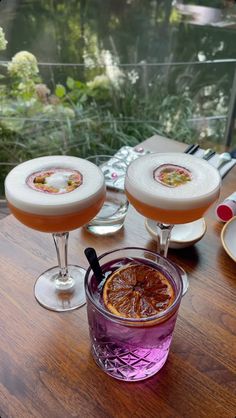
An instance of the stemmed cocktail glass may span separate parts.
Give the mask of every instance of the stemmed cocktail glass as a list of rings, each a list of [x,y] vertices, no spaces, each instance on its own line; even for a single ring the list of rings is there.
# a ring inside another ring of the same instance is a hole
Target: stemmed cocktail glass
[[[7,176],[5,182],[5,192],[9,207],[13,215],[23,224],[38,231],[52,233],[57,253],[58,266],[51,268],[39,276],[35,284],[35,297],[41,305],[48,309],[56,311],[65,311],[72,310],[81,306],[85,303],[84,283],[85,269],[76,265],[68,265],[67,258],[67,252],[69,232],[84,225],[96,215],[102,207],[105,197],[105,185],[103,173],[97,166],[86,160],[74,157],[62,156],[52,156],[33,159],[16,166]]]
[[[172,228],[176,224],[181,224],[191,222],[201,218],[209,207],[216,201],[219,195],[221,182],[221,178],[218,171],[206,161],[191,155],[180,153],[153,153],[139,158],[131,163],[128,168],[126,176],[125,187],[127,196],[130,202],[138,212],[148,218],[155,220],[157,225],[157,252],[167,258],[168,248]],[[183,293],[185,293],[188,287],[188,281],[187,276],[183,269],[179,267],[182,276],[183,284]]]

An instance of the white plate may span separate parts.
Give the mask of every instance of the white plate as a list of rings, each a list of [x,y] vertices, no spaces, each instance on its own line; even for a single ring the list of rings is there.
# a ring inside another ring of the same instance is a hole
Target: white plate
[[[224,248],[228,255],[236,262],[236,216],[232,218],[224,225],[224,226],[221,232],[221,241]]]
[[[206,223],[203,217],[193,222],[188,223],[184,224],[179,224],[174,226],[171,232],[171,237],[169,247],[175,249],[179,249],[187,247],[192,245],[201,239],[204,235],[206,231]],[[147,230],[154,239],[156,239],[156,221],[149,219],[145,219],[145,226]]]

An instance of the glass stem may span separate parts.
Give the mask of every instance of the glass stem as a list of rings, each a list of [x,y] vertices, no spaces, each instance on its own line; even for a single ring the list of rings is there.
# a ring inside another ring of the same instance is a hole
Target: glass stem
[[[53,239],[55,244],[57,255],[59,270],[59,274],[56,280],[56,288],[59,290],[63,291],[71,289],[74,285],[74,280],[69,276],[68,271],[67,252],[68,254],[68,242],[69,232],[66,232],[62,233],[53,233]]]
[[[167,257],[168,250],[170,237],[171,235],[171,231],[174,225],[170,224],[165,224],[157,222],[157,252],[162,256]]]

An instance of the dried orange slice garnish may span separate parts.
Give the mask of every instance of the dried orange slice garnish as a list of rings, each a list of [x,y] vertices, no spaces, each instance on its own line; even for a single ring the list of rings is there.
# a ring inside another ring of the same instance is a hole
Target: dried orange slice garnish
[[[173,302],[174,298],[174,290],[169,280],[159,271],[147,265],[141,264],[133,264],[131,263],[117,270],[109,276],[104,285],[103,292],[103,301],[106,308],[115,315],[127,318],[143,318],[155,315],[162,311],[166,310]]]

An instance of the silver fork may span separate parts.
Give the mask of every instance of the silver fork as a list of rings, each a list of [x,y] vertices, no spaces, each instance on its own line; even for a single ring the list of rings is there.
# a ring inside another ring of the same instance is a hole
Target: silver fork
[[[208,160],[216,154],[217,153],[213,150],[209,148],[210,149],[205,150],[203,155],[202,158],[203,159]]]

